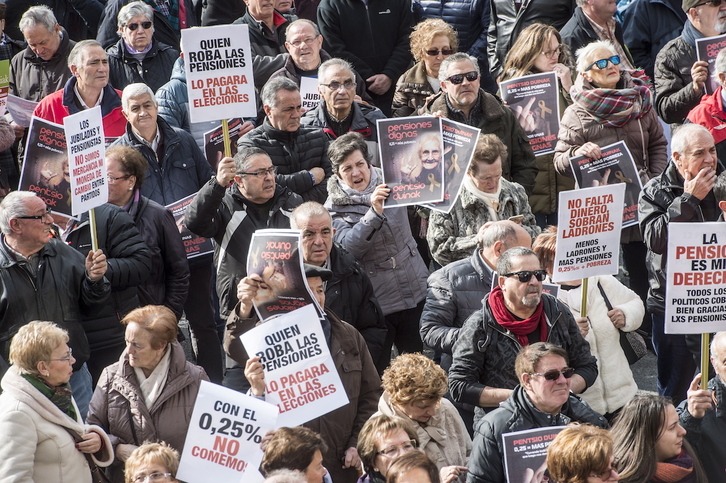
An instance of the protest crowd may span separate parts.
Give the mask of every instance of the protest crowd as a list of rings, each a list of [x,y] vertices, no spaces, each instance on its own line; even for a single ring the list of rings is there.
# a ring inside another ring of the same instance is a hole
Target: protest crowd
[[[0,313],[0,482],[174,482],[223,481],[305,483],[726,482],[726,245],[719,243],[726,204],[726,3],[719,0],[48,0],[0,2]],[[656,354],[657,392],[640,391],[630,366],[650,350]]]

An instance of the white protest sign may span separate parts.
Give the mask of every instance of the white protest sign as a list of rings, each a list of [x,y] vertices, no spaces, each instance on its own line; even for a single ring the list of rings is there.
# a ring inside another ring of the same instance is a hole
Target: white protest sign
[[[554,261],[552,280],[556,282],[565,282],[598,275],[613,275],[618,273],[621,230],[625,189],[625,183],[560,192],[558,216],[560,221],[558,227],[556,252]]]
[[[247,24],[238,24],[191,28],[182,30],[181,42],[184,55],[191,122],[217,121],[236,117],[253,117],[257,116],[252,67],[252,58]]]
[[[105,155],[104,135],[100,105],[63,118],[67,145],[71,193],[71,209],[74,216],[78,215],[107,202],[108,198],[107,169],[104,161]]]
[[[278,405],[280,412],[277,426],[297,426],[336,409],[348,403],[346,392],[330,354],[315,306],[311,304],[294,311],[269,320],[242,335],[240,338],[248,354],[261,357],[265,375],[265,401]]]
[[[318,89],[318,79],[314,77],[301,76],[300,91],[303,111],[313,110],[320,102],[321,98]]]
[[[665,310],[665,332],[669,334],[699,334],[726,330],[726,225],[722,222],[706,222],[702,223],[668,223],[668,259]]]
[[[263,455],[260,445],[262,438],[267,432],[276,428],[278,410],[276,406],[227,388],[206,381],[202,381],[196,400],[185,442],[177,476],[181,480],[191,483],[211,481],[242,481],[242,477],[255,474],[261,462]]]

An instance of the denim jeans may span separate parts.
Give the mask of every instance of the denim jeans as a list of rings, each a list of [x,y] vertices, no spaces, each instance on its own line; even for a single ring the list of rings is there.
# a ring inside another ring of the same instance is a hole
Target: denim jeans
[[[79,370],[74,372],[71,377],[70,381],[73,397],[79,409],[81,418],[85,421],[93,392],[92,377],[85,362]]]
[[[652,314],[652,340],[657,359],[657,389],[659,394],[671,398],[675,406],[687,397],[687,392],[696,370],[696,365],[686,343],[685,334],[664,334],[665,319],[663,314]]]

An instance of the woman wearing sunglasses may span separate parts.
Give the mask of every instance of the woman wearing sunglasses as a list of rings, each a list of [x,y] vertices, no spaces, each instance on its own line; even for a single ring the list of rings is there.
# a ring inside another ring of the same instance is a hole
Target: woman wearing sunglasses
[[[601,158],[601,148],[620,141],[624,141],[633,159],[643,186],[650,179],[661,174],[667,165],[667,142],[653,105],[653,94],[648,84],[639,77],[644,73],[620,69],[621,60],[612,44],[607,41],[598,41],[590,44],[577,51],[577,64],[578,76],[571,91],[573,103],[565,112],[562,118],[554,158],[555,167],[562,174],[572,176],[569,159],[574,156],[582,155],[595,160]],[[649,287],[645,262],[647,251],[638,227],[634,225],[623,230],[621,236],[624,265],[630,276],[629,287],[645,301]],[[616,170],[605,169],[601,184],[612,184],[626,178]],[[626,204],[638,202],[630,197],[626,191]],[[638,183],[634,178],[625,182]]]
[[[515,369],[519,382],[510,396],[495,410],[487,414],[476,429],[472,452],[469,462],[469,475],[466,483],[477,483],[505,481],[503,434],[537,428],[570,424],[574,422],[586,423],[605,429],[609,427],[607,420],[570,393],[571,379],[575,371],[569,364],[567,353],[564,349],[547,342],[539,342],[525,346],[519,353],[515,361]]]
[[[118,33],[121,39],[107,50],[109,67],[109,83],[118,90],[122,90],[128,85],[134,83],[146,83],[154,92],[170,80],[174,65],[180,53],[170,46],[160,42],[153,38],[154,30],[153,20],[154,16],[153,10],[143,1],[136,1],[126,5],[120,10],[117,18],[118,26]]]
[[[393,117],[401,117],[413,115],[424,103],[427,97],[434,95],[440,90],[440,83],[438,79],[439,69],[444,59],[456,52],[458,45],[458,37],[456,31],[448,23],[438,18],[432,18],[423,21],[415,26],[410,38],[410,49],[416,64],[401,75],[397,83],[392,105]]]

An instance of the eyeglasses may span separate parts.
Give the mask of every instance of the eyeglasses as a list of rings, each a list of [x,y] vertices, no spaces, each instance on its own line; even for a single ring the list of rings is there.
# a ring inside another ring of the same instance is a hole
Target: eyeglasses
[[[721,5],[722,1],[723,0],[708,0],[710,1],[703,2],[698,4],[690,8],[695,8],[709,4],[715,7],[719,7]]]
[[[587,475],[592,478],[597,478],[603,481],[606,481],[614,478],[618,476],[618,472],[615,468],[611,466],[604,473],[600,474],[595,474]]]
[[[410,440],[398,445],[393,445],[383,450],[377,452],[376,454],[382,456],[389,457],[393,456],[397,454],[406,453],[413,450],[417,447],[417,440]]]
[[[276,166],[272,166],[272,167],[254,172],[243,172],[237,173],[238,175],[253,176],[260,177],[258,178],[263,178],[268,175],[275,175],[277,171],[277,167]]]
[[[561,373],[566,379],[570,379],[574,375],[575,369],[568,367],[561,371],[555,369],[547,371],[544,373],[530,373],[530,375],[535,376],[542,376],[548,381],[556,381],[559,377]]]
[[[595,65],[599,69],[605,69],[609,62],[615,66],[620,64],[621,60],[617,54],[611,57],[606,59],[600,59],[594,62],[587,67],[584,71],[590,71]]]
[[[538,281],[542,282],[546,278],[547,272],[544,270],[536,270],[532,271],[522,271],[507,273],[502,276],[507,277],[517,276],[519,281],[522,283],[526,283],[530,281],[532,276],[534,275]]]
[[[465,77],[467,81],[472,82],[476,81],[479,77],[479,73],[475,71],[471,71],[471,72],[459,74],[455,74],[451,76],[446,79],[455,85],[461,85]]]
[[[125,26],[130,30],[133,31],[137,30],[140,25],[143,29],[147,30],[151,28],[152,26],[152,22],[150,21],[144,21],[146,22],[136,23],[130,23]]]
[[[293,41],[288,43],[297,49],[299,49],[304,44],[310,47],[317,38],[317,35],[316,37],[312,37],[300,40]]]
[[[555,55],[559,56],[561,52],[561,46],[559,46],[555,49],[541,52],[541,55],[552,58]]]
[[[440,54],[444,56],[448,56],[453,54],[454,53],[454,49],[442,49],[440,50],[436,49],[432,49],[430,50],[426,50],[425,52],[428,56],[435,57],[439,55]]]
[[[118,177],[114,177],[110,175],[107,175],[107,178],[111,184],[112,184],[119,180],[124,180],[129,178],[133,175],[127,175]]]
[[[52,216],[52,210],[51,208],[47,208],[45,212],[43,214],[39,215],[16,216],[15,218],[17,219],[38,220],[42,220],[47,216]]]
[[[335,81],[328,84],[319,84],[326,87],[327,87],[333,91],[338,91],[342,86],[347,90],[353,89],[356,85],[356,82],[350,79],[348,79],[342,83]]]
[[[148,474],[141,474],[133,478],[132,481],[134,483],[143,483],[147,481],[155,482],[156,481],[160,481],[165,478],[172,476],[170,472],[164,473],[155,472]]]
[[[48,359],[49,363],[51,361],[70,362],[72,358],[72,352],[73,354],[72,348],[69,348],[69,350],[66,356],[67,357],[56,359]]]

